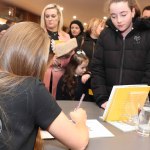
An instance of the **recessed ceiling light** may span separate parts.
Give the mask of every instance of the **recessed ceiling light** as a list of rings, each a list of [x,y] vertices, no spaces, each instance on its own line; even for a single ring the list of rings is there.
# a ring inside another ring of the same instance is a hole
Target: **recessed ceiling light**
[[[62,12],[64,9],[63,7],[60,8]]]
[[[85,26],[88,24],[86,22],[82,24]]]
[[[76,19],[77,17],[78,16],[73,16],[73,19]]]
[[[107,20],[107,16],[104,16],[103,19],[106,20]]]

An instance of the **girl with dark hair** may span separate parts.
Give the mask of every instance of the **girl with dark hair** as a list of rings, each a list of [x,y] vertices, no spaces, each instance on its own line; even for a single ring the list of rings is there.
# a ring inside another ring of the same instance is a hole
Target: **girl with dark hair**
[[[86,71],[89,61],[87,57],[84,52],[85,51],[77,51],[71,58],[70,63],[68,65],[64,74],[61,78],[58,83],[56,97],[57,100],[79,100],[83,93],[85,94],[85,100],[89,100],[88,95],[88,78],[87,81],[82,81],[82,76]]]

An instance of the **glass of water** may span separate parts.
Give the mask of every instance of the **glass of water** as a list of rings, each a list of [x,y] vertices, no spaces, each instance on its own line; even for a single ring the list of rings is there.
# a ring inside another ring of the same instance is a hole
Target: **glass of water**
[[[138,122],[137,132],[141,135],[147,137],[149,137],[150,135],[150,103],[146,103],[141,109],[139,113]]]

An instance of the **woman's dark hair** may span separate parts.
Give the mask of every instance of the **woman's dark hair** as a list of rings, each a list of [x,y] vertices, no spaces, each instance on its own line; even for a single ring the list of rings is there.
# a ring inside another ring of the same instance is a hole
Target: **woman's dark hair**
[[[150,12],[150,4],[149,6],[145,6],[142,11],[142,14],[145,10],[149,10]]]
[[[75,76],[75,71],[78,66],[82,64],[82,62],[87,61],[89,61],[87,55],[86,57],[85,53],[81,53],[79,54],[75,53],[71,58],[69,63],[66,69],[63,77],[63,81],[64,83],[62,87],[62,91],[64,91],[68,90],[70,97],[72,97],[72,99],[74,99],[75,89],[77,82]]]
[[[83,34],[84,30],[84,28],[82,22],[78,20],[73,20],[70,24],[69,28],[69,32],[68,32],[71,38],[73,38],[74,37],[71,32],[71,25],[73,24],[77,24],[79,27],[81,32],[80,32],[78,36],[82,34]]]

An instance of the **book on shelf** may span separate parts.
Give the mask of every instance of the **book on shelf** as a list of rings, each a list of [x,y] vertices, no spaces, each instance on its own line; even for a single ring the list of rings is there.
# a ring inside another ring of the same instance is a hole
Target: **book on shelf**
[[[148,95],[150,90],[150,86],[146,85],[120,85],[116,86],[113,86],[111,93],[109,98],[104,112],[102,118],[105,121],[126,121],[128,120],[130,116],[134,116],[138,114],[138,112],[139,108],[143,106],[148,97]]]

